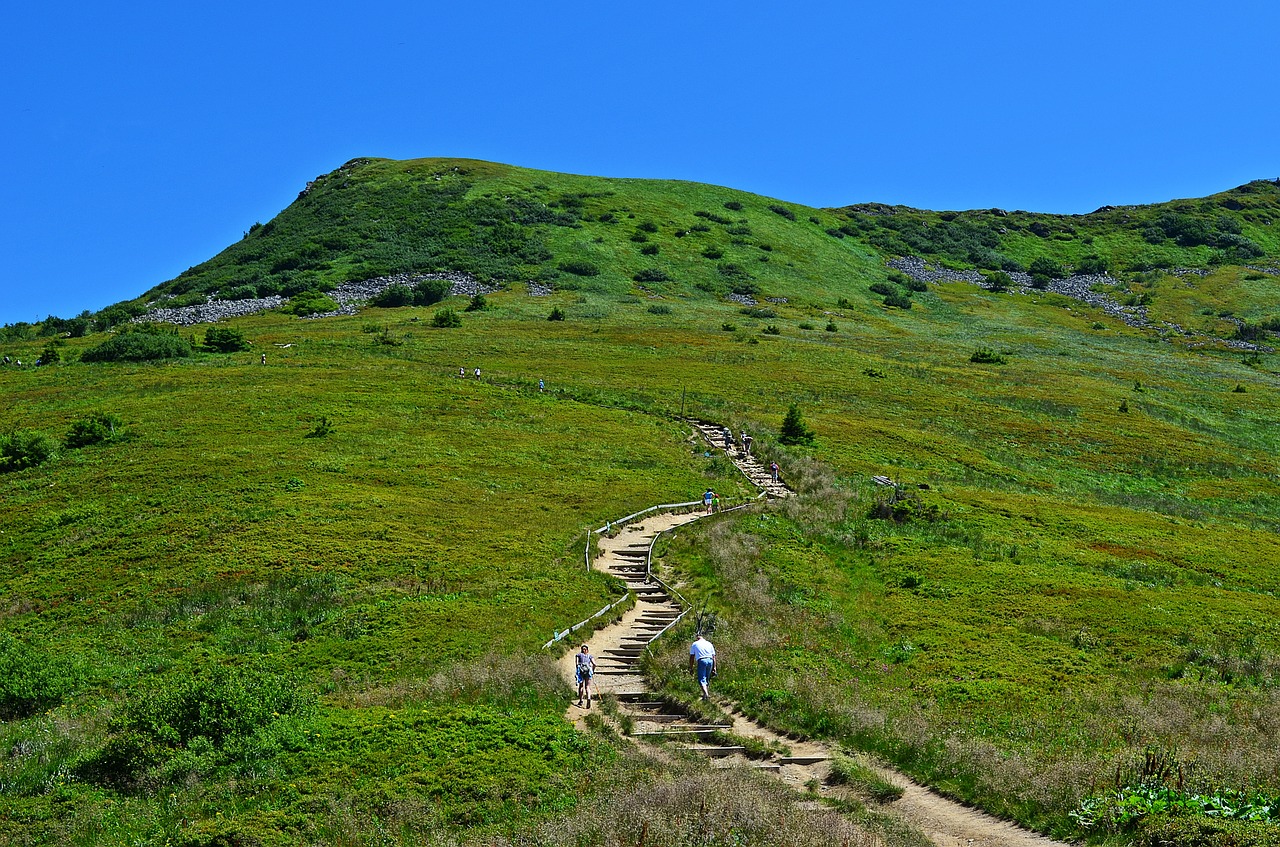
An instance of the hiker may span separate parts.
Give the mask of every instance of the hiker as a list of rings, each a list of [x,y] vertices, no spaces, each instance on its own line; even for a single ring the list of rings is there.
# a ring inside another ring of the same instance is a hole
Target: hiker
[[[459,369],[459,377],[464,379],[466,375],[465,368],[461,367]]]
[[[575,658],[576,664],[575,671],[578,688],[578,698],[577,705],[582,708],[584,696],[587,710],[591,705],[591,694],[590,687],[595,668],[594,658],[589,652],[588,644],[583,643],[579,652]]]
[[[744,451],[747,456],[751,456],[751,450],[753,441],[752,437],[748,435],[744,435]]]
[[[481,375],[481,371],[479,367],[476,367],[474,371],[474,375],[476,379],[480,379]]]
[[[776,462],[772,462],[770,466],[771,471],[772,475],[772,480],[775,484],[779,482],[779,467]]]
[[[721,510],[721,499],[719,495],[713,492],[712,507],[711,511],[714,513],[719,513]]]
[[[709,488],[704,492],[702,500],[705,511],[709,514],[711,511],[712,502],[715,496],[714,491]]]
[[[747,448],[748,438],[747,434],[745,430],[742,430],[740,436],[741,449],[745,452]]]
[[[705,701],[710,699],[708,685],[710,678],[716,674],[716,656],[715,649],[711,642],[707,640],[703,634],[699,633],[696,639],[691,645],[689,659],[689,670],[696,673],[698,683],[702,691],[702,699]]]
[[[267,362],[265,352],[261,354],[261,363],[264,367],[265,366]]]
[[[540,378],[538,383],[539,387],[539,391],[540,393],[544,392],[545,386],[544,380]]]
[[[722,435],[726,451],[731,450],[733,446],[732,435],[730,428],[724,427],[722,431]]]

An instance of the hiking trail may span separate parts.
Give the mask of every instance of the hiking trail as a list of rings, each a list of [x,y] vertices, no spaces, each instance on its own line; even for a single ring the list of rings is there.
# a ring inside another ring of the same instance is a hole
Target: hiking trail
[[[654,513],[618,527],[615,535],[600,534],[592,567],[623,579],[636,602],[618,621],[595,630],[588,639],[597,667],[593,688],[596,696],[613,695],[620,711],[633,721],[632,740],[658,736],[670,740],[676,747],[708,757],[710,767],[748,767],[760,770],[802,792],[816,786],[819,797],[847,796],[843,787],[827,785],[832,755],[838,745],[816,740],[794,740],[747,717],[732,701],[713,695],[713,701],[731,716],[729,724],[701,724],[678,712],[649,691],[638,665],[644,650],[687,612],[676,586],[666,586],[650,572],[651,549],[660,535],[706,516],[704,510],[676,510]],[[891,769],[866,760],[860,760],[882,778],[904,790],[900,798],[878,808],[901,817],[940,847],[1061,847],[1065,845],[945,797]],[[712,449],[722,450],[740,471],[770,499],[791,496],[795,493],[731,438],[727,446],[720,426],[694,421],[693,425]],[[778,751],[763,758],[748,758],[746,747],[724,742],[724,734],[761,741]],[[557,662],[563,676],[575,690],[574,656],[581,639]],[[588,707],[570,704],[566,717],[583,730]]]

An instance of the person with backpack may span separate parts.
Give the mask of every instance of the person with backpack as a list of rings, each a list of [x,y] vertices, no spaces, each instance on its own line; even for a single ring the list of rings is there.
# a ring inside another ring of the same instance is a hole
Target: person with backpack
[[[585,696],[586,709],[591,709],[591,692],[590,687],[593,679],[595,668],[594,657],[590,654],[588,646],[585,642],[575,657],[575,673],[578,686],[578,698],[577,705],[581,708]]]
[[[772,462],[770,466],[771,471],[772,475],[772,480],[775,484],[779,482],[779,467],[776,462]]]

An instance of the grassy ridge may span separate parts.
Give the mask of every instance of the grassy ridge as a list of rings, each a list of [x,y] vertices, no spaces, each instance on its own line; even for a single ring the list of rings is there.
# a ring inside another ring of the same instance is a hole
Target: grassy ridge
[[[149,366],[77,362],[103,335],[64,339],[58,365],[0,371],[6,427],[60,435],[98,410],[120,417],[126,436],[0,476],[5,515],[0,543],[0,628],[40,656],[69,662],[47,685],[55,705],[10,716],[0,747],[0,829],[12,843],[361,841],[387,820],[386,838],[413,843],[433,834],[538,826],[573,812],[575,780],[590,794],[612,788],[591,774],[643,781],[606,741],[575,742],[558,720],[562,691],[535,654],[554,629],[599,609],[618,589],[581,566],[582,529],[657,502],[690,499],[710,483],[730,497],[748,494],[740,475],[687,441],[679,410],[750,430],[806,494],[791,510],[680,534],[667,558],[724,617],[725,689],[776,723],[845,737],[894,759],[933,783],[1031,823],[1064,828],[1070,807],[1147,743],[1198,755],[1204,779],[1275,786],[1269,714],[1280,643],[1275,621],[1277,376],[1272,359],[1166,342],[1053,294],[1003,295],[951,283],[914,294],[912,310],[885,309],[865,285],[886,276],[880,256],[853,236],[831,236],[847,218],[707,186],[557,176],[487,165],[371,162],[325,179],[276,221],[180,279],[186,294],[243,282],[235,268],[314,281],[376,269],[354,241],[331,246],[327,267],[271,269],[290,240],[338,232],[379,245],[357,203],[324,200],[326,191],[409,197],[446,188],[464,203],[514,196],[546,197],[556,219],[525,225],[552,257],[518,265],[518,277],[553,281],[556,293],[534,299],[517,283],[452,330],[429,327],[437,308],[369,309],[356,316],[305,322],[276,312],[232,321],[254,347]],[[286,675],[316,700],[314,715],[292,735],[265,725],[242,741],[270,752],[256,763],[193,740],[130,786],[95,782],[85,763],[126,737],[121,719],[153,692],[222,664]],[[1125,280],[1176,319],[1270,316],[1274,278],[1223,266],[1192,283],[1158,275]],[[878,496],[871,474],[929,486],[905,523],[868,518]],[[812,451],[784,452],[770,441],[792,401],[819,436]],[[430,262],[501,254],[443,229]],[[719,296],[746,283],[791,300],[746,313]],[[49,342],[35,331],[8,333],[5,353],[32,361]],[[973,364],[978,346],[1001,352],[1006,365]],[[668,282],[634,282],[646,267],[669,274]],[[559,269],[572,261],[594,264],[594,276]],[[469,211],[429,225],[464,227]]]

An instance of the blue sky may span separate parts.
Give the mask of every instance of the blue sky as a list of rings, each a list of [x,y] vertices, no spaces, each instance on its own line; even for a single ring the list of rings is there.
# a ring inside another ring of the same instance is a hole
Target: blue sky
[[[74,314],[127,299],[207,258],[286,206],[308,180],[357,156],[465,156],[557,171],[712,182],[822,207],[874,200],[932,208],[1004,207],[1067,213],[1208,194],[1257,178],[1280,176],[1280,86],[1272,46],[1280,27],[1280,5],[1262,2],[880,3],[487,3],[61,3],[54,1],[9,10],[0,68],[6,127],[0,134],[0,253],[0,323]]]

